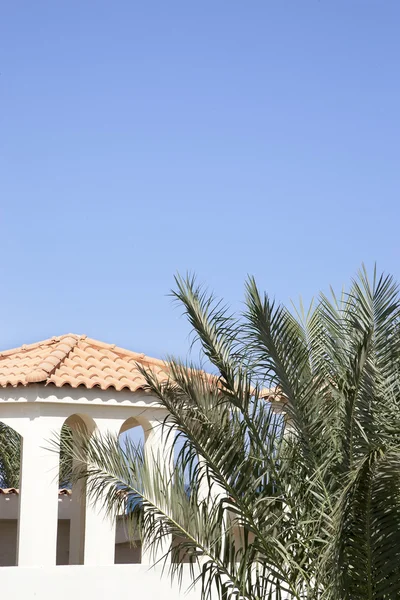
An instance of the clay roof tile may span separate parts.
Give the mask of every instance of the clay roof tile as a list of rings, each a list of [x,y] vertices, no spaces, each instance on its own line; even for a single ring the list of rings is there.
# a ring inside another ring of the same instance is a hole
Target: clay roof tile
[[[83,336],[72,334],[68,334],[10,350],[0,352],[0,387],[26,385],[37,383],[51,384],[57,387],[68,385],[74,388],[83,385],[88,388],[97,386],[104,390],[112,387],[117,390],[128,389],[133,392],[143,388],[145,383],[139,367],[149,368],[153,369],[163,382],[168,378],[168,365],[162,361],[109,344]]]

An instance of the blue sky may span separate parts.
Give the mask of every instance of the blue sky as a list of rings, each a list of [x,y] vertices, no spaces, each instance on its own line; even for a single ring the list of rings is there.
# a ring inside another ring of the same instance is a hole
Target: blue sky
[[[348,281],[363,261],[399,276],[399,169],[400,81],[398,76],[400,4],[396,1],[338,0],[158,2],[103,1],[35,2],[3,2],[0,12],[0,194],[1,249],[0,346],[6,348],[73,331],[159,357],[169,354],[186,355],[188,327],[167,295],[175,272],[191,271],[240,310],[244,279],[248,273],[255,274],[260,286],[286,303],[300,295],[307,299],[331,283],[337,288]]]

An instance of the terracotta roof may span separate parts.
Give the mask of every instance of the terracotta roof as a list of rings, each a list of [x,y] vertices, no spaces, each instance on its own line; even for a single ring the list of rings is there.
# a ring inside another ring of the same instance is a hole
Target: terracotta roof
[[[17,488],[0,488],[0,495],[19,495],[19,489]],[[63,488],[58,490],[58,495],[61,496],[68,495],[69,497],[72,493],[71,489]]]
[[[167,367],[165,363],[157,359],[153,358],[89,338],[83,335],[68,334],[29,345],[24,345],[15,349],[0,352],[0,387],[12,386],[16,387],[36,383],[54,384],[57,388],[66,385],[73,387],[83,386],[87,388],[99,387],[104,390],[112,387],[119,391],[125,388],[133,392],[143,388],[145,381],[137,366],[139,365],[152,370],[162,382],[167,379]]]

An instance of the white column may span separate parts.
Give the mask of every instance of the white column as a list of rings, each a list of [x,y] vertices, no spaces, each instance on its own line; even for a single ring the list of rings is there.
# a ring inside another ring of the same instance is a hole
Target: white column
[[[199,467],[198,476],[200,479],[199,484],[198,501],[207,507],[208,515],[212,509],[215,512],[221,504],[226,496],[226,492],[218,482],[214,480],[206,462],[203,457],[199,456]],[[226,532],[228,527],[228,514],[226,511],[223,516],[222,530],[221,532],[223,536]],[[222,540],[222,545],[221,556],[223,557],[224,554],[225,540]]]
[[[94,505],[92,500],[88,497],[86,501],[85,526],[84,565],[91,565],[102,566],[114,564],[115,554],[115,534],[116,524],[115,519],[110,517],[106,512],[105,506],[100,499]],[[96,421],[97,429],[100,434],[104,434],[108,432],[118,435],[123,420],[97,419]]]
[[[199,478],[201,478],[199,482],[199,501],[203,501],[208,500],[213,503],[214,502],[223,499],[226,495],[224,488],[215,480],[213,478],[208,467],[207,463],[202,456],[198,456],[199,466]]]
[[[84,481],[81,480],[73,485],[72,490],[71,502],[70,525],[69,548],[69,565],[76,565],[83,564],[84,560],[84,548],[85,526],[85,512],[86,508],[85,485]]]
[[[69,551],[69,565],[75,565],[83,564],[84,558],[85,521],[86,501],[86,485],[84,480],[79,480],[73,484],[72,489],[71,503],[70,524]],[[73,432],[73,443],[78,445],[79,441],[79,429]],[[73,458],[73,465],[76,466],[77,461]]]
[[[18,566],[51,566],[56,564],[57,531],[58,519],[58,483],[59,455],[52,444],[61,427],[62,419],[39,416],[28,423],[25,432],[22,445],[21,476],[21,485],[18,536]]]
[[[149,422],[149,429],[145,432],[146,436],[145,443],[145,459],[154,477],[158,477],[162,476],[166,481],[170,481],[173,470],[173,454],[174,434],[173,430],[168,436],[168,427],[159,420],[153,420]],[[166,535],[160,542],[154,544],[154,540],[150,539],[146,539],[142,541],[142,564],[152,565],[158,562],[170,562],[170,554],[166,555],[172,543],[172,536]]]

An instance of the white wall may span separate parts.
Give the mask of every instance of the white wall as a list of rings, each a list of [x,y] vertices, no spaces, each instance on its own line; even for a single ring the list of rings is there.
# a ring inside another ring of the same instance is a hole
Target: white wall
[[[72,499],[57,500],[57,475],[59,467],[59,457],[52,444],[67,419],[78,416],[88,425],[88,429],[117,434],[128,420],[135,419],[143,428],[147,444],[153,449],[153,437],[159,446],[163,441],[161,436],[155,434],[167,414],[154,398],[142,392],[133,393],[126,391],[87,389],[56,388],[51,386],[36,385],[23,388],[6,388],[0,391],[0,420],[16,430],[22,437],[21,480],[21,494],[19,498],[18,538],[17,549],[19,566],[56,566],[57,518],[67,518],[68,504],[78,505],[78,494],[72,495]],[[82,509],[74,510],[70,518],[71,526],[70,562],[74,564],[99,565],[113,565],[115,553],[115,523],[110,519],[101,503],[86,502]],[[0,501],[5,512],[9,512],[15,502],[9,498]],[[149,460],[156,460],[151,452]]]
[[[0,494],[0,519],[10,519],[14,520],[18,519],[19,502],[20,496],[17,494]],[[58,519],[71,519],[71,510],[72,500],[70,495],[58,495]]]
[[[190,583],[189,569],[187,565],[181,592],[177,583],[172,586],[168,575],[162,576],[160,567],[151,568],[141,565],[117,565],[105,567],[75,566],[43,567],[3,567],[0,572],[1,578],[1,588],[14,598],[26,600],[52,600],[60,596],[60,590],[65,590],[67,597],[86,600],[121,597],[130,597],[142,600],[154,600],[158,598],[165,600],[199,600],[200,595],[193,590],[187,593]]]
[[[165,413],[149,395],[141,393],[78,389],[63,388],[57,389],[38,385],[25,388],[7,388],[0,391],[0,420],[15,429],[23,438],[22,469],[22,490],[20,498],[0,495],[0,512],[5,534],[0,544],[15,556],[17,503],[20,503],[19,536],[19,567],[4,566],[0,569],[1,587],[5,594],[21,600],[54,600],[64,589],[69,597],[88,600],[128,595],[141,600],[199,600],[200,594],[191,588],[190,566],[185,564],[181,592],[176,582],[173,586],[167,574],[162,577],[162,567],[151,567],[145,564],[113,564],[115,549],[115,529],[111,530],[102,515],[93,520],[90,510],[91,528],[87,528],[88,516],[86,511],[85,546],[91,546],[91,556],[85,558],[85,565],[55,566],[58,518],[63,519],[58,542],[59,555],[66,549],[62,540],[67,540],[72,497],[57,497],[58,456],[49,448],[48,443],[60,431],[64,421],[72,415],[80,415],[91,419],[100,431],[108,430],[117,432],[127,419],[134,418],[143,426],[147,441],[156,438],[154,424],[164,421]],[[124,541],[125,533],[117,527],[117,540],[123,542],[115,560],[126,559],[129,549]]]

